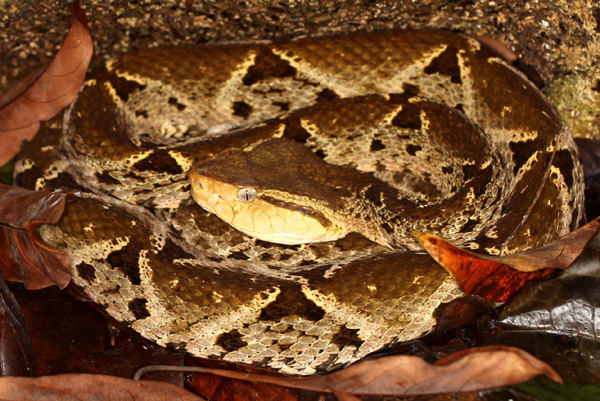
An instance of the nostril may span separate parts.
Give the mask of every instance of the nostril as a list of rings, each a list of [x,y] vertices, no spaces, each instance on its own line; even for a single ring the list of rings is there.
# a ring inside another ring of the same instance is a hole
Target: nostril
[[[200,181],[197,181],[196,184],[198,188],[203,189],[203,187]]]

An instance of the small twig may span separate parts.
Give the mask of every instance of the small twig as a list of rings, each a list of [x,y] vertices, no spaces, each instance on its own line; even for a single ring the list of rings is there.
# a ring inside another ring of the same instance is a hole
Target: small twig
[[[0,222],[0,226],[6,227],[11,229],[16,230],[27,232],[27,229],[26,229],[22,227],[13,226],[8,223]]]

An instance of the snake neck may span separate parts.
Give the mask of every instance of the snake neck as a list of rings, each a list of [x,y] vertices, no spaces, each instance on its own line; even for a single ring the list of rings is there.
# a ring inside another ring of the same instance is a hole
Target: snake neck
[[[396,250],[414,250],[421,249],[419,242],[409,233],[414,229],[413,224],[415,217],[425,214],[424,204],[417,201],[404,198],[396,189],[379,180],[368,176],[363,179],[362,187],[356,189],[357,197],[348,200],[348,204],[353,205],[348,220],[353,222],[349,227],[349,231],[356,232],[375,242]]]
[[[352,222],[348,231],[356,232],[375,242],[396,250],[422,250],[422,246],[411,233],[415,231],[431,233],[460,244],[478,240],[480,233],[494,225],[493,219],[482,219],[471,211],[477,208],[484,210],[486,215],[493,216],[502,209],[502,202],[493,202],[499,194],[489,190],[485,183],[495,172],[491,165],[484,169],[478,169],[475,175],[467,176],[467,182],[441,200],[434,202],[426,202],[410,196],[369,174],[355,172],[353,193],[358,195],[347,200],[347,220]],[[502,241],[501,237],[495,239]]]

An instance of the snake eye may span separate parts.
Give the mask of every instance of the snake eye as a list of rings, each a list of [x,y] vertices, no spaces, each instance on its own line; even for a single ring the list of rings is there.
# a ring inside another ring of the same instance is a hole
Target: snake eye
[[[248,203],[253,201],[257,198],[257,193],[256,189],[252,188],[243,188],[239,190],[238,195],[238,200],[242,202]]]

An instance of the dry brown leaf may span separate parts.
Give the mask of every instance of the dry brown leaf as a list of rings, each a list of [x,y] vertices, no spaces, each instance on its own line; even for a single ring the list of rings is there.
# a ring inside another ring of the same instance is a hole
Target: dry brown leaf
[[[346,391],[340,390],[335,390],[334,388],[333,393],[339,401],[361,401],[361,399],[354,395]]]
[[[79,195],[59,189],[51,193],[26,190],[22,188],[0,184],[0,272],[6,280],[23,282],[27,289],[38,289],[47,287],[55,284],[62,288],[68,284],[71,278],[69,257],[48,245],[40,236],[39,229],[42,224],[48,223],[52,224],[57,222],[62,214],[67,200]]]
[[[538,375],[544,375],[557,382],[562,383],[562,379],[550,366],[519,349],[505,346],[476,347],[439,361],[435,364],[430,364],[417,356],[400,355],[367,360],[327,375],[307,377],[280,377],[196,367],[186,367],[186,370],[213,374],[234,379],[254,381],[314,391],[346,393],[368,395],[416,395],[452,392],[474,391],[510,385],[526,381]],[[166,370],[171,367],[159,367]]]
[[[153,381],[138,381],[110,376],[82,374],[65,374],[53,376],[44,376],[36,378],[8,377],[0,377],[0,399],[7,401],[29,401],[33,400],[58,401],[92,400],[99,401],[105,400],[116,401],[148,400],[159,401],[199,401],[203,400],[184,389],[168,383]]]
[[[88,66],[93,53],[93,43],[87,27],[87,20],[83,11],[77,6],[72,6],[75,18],[70,30],[61,48],[44,71],[36,71],[19,84],[0,97],[0,138],[3,144],[0,150],[0,166],[7,162],[18,153],[24,140],[30,140],[37,133],[41,121],[46,121],[54,116],[68,105],[75,97],[83,84]]]
[[[510,266],[515,269],[520,271],[529,272],[547,268],[556,268],[564,270],[570,266],[581,253],[588,242],[592,237],[600,228],[600,217],[547,245],[520,253],[498,257],[490,256],[489,259],[497,261]]]

